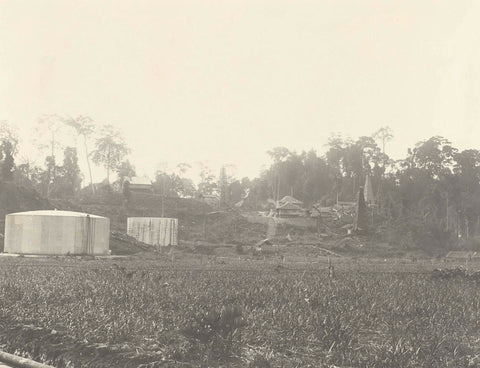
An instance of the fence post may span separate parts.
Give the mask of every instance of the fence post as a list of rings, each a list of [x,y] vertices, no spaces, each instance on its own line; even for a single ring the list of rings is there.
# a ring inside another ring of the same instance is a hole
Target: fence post
[[[334,276],[334,267],[331,261],[330,257],[328,257],[328,272],[329,278],[333,278]]]

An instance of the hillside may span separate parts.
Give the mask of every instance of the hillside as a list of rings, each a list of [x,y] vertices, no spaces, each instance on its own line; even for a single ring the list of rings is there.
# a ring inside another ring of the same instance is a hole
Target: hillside
[[[95,196],[84,192],[75,199],[52,199],[48,201],[40,197],[38,193],[10,183],[0,183],[0,213],[3,221],[4,214],[29,210],[48,209],[68,210],[82,212],[108,217],[111,221],[110,247],[113,254],[134,254],[152,251],[149,247],[127,236],[127,217],[134,217],[171,217],[179,219],[179,239],[181,245],[209,244],[218,246],[223,244],[252,246],[267,238],[268,218],[263,217],[264,222],[251,222],[253,216],[259,218],[258,214],[249,215],[232,210],[228,211],[219,211],[198,200],[181,198],[166,198],[150,193],[133,193],[130,203],[126,206],[120,193],[98,192]],[[324,218],[318,226],[296,226],[289,224],[277,224],[276,235],[271,241],[275,244],[295,246],[291,251],[297,254],[299,245],[309,245],[347,254],[365,255],[370,253],[375,254],[379,250],[373,245],[375,241],[370,237],[359,238],[346,235],[345,224],[352,222],[352,214],[345,214],[335,219]],[[0,250],[3,250],[3,236],[0,240]],[[382,248],[381,253],[389,253],[390,250]],[[0,225],[3,234],[4,220]]]
[[[111,219],[111,232],[118,235],[111,237],[111,247],[114,254],[121,254],[132,253],[138,253],[145,249],[120,234],[126,234],[127,217],[161,217],[163,212],[165,217],[179,218],[179,239],[183,242],[203,242],[219,244],[254,244],[265,237],[265,225],[252,224],[239,214],[232,212],[217,212],[205,203],[193,199],[175,198],[165,198],[162,209],[162,197],[154,194],[144,193],[133,193],[131,201],[128,205],[124,204],[122,195],[117,193],[100,192],[95,195],[88,195],[84,194],[78,198],[68,199],[53,199],[49,201],[43,198],[35,191],[8,182],[0,184],[0,229],[2,236],[4,232],[4,219],[6,214],[31,210],[54,209],[84,212],[107,217]],[[3,235],[0,239],[0,251],[3,251]]]
[[[265,237],[266,229],[264,225],[250,223],[238,213],[233,211],[227,212],[218,211],[203,202],[194,199],[178,198],[165,198],[162,209],[162,197],[158,195],[149,193],[133,193],[129,204],[125,205],[122,195],[117,193],[107,193],[103,192],[95,195],[85,195],[80,198],[72,200],[51,200],[58,209],[86,212],[110,218],[112,231],[116,231],[126,233],[127,217],[162,217],[162,211],[165,217],[170,217],[179,219],[179,238],[181,242],[198,242],[234,244],[254,244]]]
[[[10,213],[26,211],[32,210],[53,209],[53,207],[49,202],[49,201],[41,197],[36,191],[28,189],[10,182],[0,182],[0,252],[3,252],[3,238],[5,222],[5,215]]]
[[[53,209],[53,207],[49,202],[49,201],[43,198],[35,191],[15,184],[10,182],[0,182],[0,216],[3,220],[6,214],[16,212],[45,209]]]

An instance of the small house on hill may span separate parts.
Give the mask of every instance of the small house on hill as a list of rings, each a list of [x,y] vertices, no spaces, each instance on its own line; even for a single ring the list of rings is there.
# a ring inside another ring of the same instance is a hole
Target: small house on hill
[[[279,202],[279,206],[281,206],[288,203],[288,204],[292,204],[301,207],[303,206],[303,202],[291,196],[284,196]]]
[[[151,180],[147,177],[134,177],[130,178],[126,178],[124,182],[128,182],[129,184],[129,188],[131,192],[152,192],[153,190],[153,186]]]
[[[295,204],[291,203],[286,203],[279,205],[276,209],[276,215],[279,217],[294,217],[303,216],[305,215],[305,211],[299,206]]]

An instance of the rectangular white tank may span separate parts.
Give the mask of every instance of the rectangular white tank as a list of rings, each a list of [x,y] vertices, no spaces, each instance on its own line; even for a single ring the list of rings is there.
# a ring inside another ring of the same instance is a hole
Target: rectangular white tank
[[[66,211],[31,211],[27,212],[7,214],[5,224],[4,253],[29,254],[58,255],[74,254],[82,255],[104,255],[109,253],[110,222],[108,218],[81,213]]]
[[[178,219],[172,218],[144,217],[129,217],[127,220],[127,234],[142,242],[159,247],[172,245],[178,245]]]

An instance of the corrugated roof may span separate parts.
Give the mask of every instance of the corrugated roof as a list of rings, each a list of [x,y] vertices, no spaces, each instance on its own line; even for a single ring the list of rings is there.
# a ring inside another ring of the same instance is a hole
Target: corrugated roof
[[[291,203],[284,203],[284,204],[278,207],[277,208],[277,209],[286,210],[296,210],[300,211],[303,209],[295,204]]]
[[[128,219],[143,219],[154,220],[165,219],[172,220],[176,220],[176,218],[157,217],[128,217]]]
[[[295,198],[291,196],[285,196],[279,201],[282,203],[289,203],[298,204],[302,204],[304,203]]]

